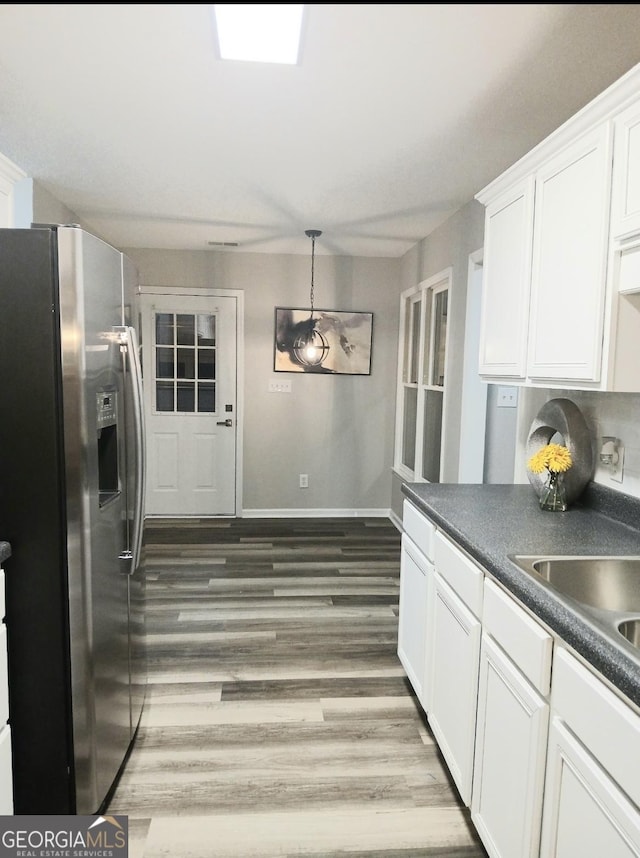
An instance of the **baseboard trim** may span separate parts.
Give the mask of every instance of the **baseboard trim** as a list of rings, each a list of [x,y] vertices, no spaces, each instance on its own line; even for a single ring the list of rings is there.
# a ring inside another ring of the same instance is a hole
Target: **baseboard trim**
[[[398,530],[402,533],[403,531],[403,526],[402,519],[391,509],[389,512],[389,517]]]
[[[241,517],[248,518],[350,518],[354,517],[361,518],[391,518],[391,509],[336,509],[332,508],[324,509],[289,509],[277,508],[275,509],[246,509],[242,511]]]

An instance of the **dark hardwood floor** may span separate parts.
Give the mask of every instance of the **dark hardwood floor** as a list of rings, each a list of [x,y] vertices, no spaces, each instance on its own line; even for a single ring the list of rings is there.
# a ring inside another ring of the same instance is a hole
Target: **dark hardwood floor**
[[[152,520],[147,528],[149,683],[147,699],[135,744],[107,812],[130,817],[130,858],[213,858],[291,856],[371,858],[484,858],[485,853],[474,832],[396,654],[400,545],[400,534],[388,519],[266,519]]]

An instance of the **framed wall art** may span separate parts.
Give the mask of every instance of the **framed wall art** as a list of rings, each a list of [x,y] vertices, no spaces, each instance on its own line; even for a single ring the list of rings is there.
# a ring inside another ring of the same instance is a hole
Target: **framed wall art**
[[[300,372],[328,374],[371,375],[371,363],[373,314],[368,312],[325,310],[275,307],[274,372]]]

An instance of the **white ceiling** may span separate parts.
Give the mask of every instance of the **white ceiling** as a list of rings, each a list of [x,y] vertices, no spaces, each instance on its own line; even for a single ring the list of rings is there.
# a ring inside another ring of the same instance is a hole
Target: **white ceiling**
[[[209,242],[238,242],[241,250],[271,253],[310,253],[306,228],[323,229],[316,253],[398,257],[449,217],[509,165],[640,60],[640,4],[420,4],[308,5],[299,66],[220,62],[216,57],[209,6],[197,4],[7,4],[0,6],[0,151],[76,213],[87,225],[116,246],[209,250]]]

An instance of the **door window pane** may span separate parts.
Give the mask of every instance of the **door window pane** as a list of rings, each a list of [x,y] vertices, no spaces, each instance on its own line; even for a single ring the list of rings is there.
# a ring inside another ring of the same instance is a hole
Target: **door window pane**
[[[155,313],[156,411],[183,413],[211,413],[216,411],[215,383],[216,377],[216,315],[209,314]]]
[[[421,300],[411,302],[411,338],[410,357],[409,380],[412,383],[418,383],[418,375],[420,340],[421,309],[422,305]]]
[[[195,412],[195,384],[187,382],[178,382],[177,387],[177,411],[182,412]]]
[[[443,392],[439,390],[425,390],[423,438],[423,454],[422,477],[430,482],[436,483],[440,482],[440,464],[441,442],[443,397]]]
[[[408,468],[413,470],[415,466],[416,421],[417,413],[417,388],[405,388],[404,393],[403,447],[402,448],[402,463]]]
[[[197,326],[198,344],[202,346],[216,346],[216,317],[213,315],[207,315],[201,314],[197,316]]]
[[[178,345],[195,345],[195,316],[192,314],[177,314],[176,319],[176,341]]]
[[[437,386],[444,386],[445,358],[445,354],[447,327],[448,291],[443,291],[436,294],[435,298],[434,319],[432,376],[430,383]]]
[[[198,412],[215,412],[215,384],[200,383],[198,386]]]
[[[156,343],[160,345],[173,345],[174,341],[174,333],[173,314],[163,313],[156,313]]]
[[[173,382],[166,382],[160,381],[156,383],[156,410],[163,412],[173,412],[175,407],[174,404],[174,386]]]
[[[174,352],[172,348],[158,348],[156,351],[156,376],[159,378],[174,378]]]
[[[177,378],[191,379],[195,379],[195,350],[186,348],[177,348]]]
[[[215,379],[215,351],[210,349],[208,350],[198,349],[198,379]]]

